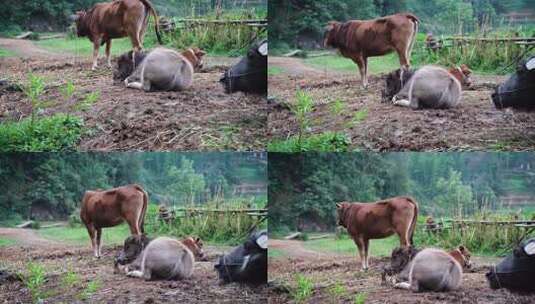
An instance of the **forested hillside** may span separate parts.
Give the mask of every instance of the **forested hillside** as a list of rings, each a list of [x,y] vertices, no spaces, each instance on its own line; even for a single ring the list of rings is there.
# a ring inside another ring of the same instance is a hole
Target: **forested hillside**
[[[322,228],[333,228],[335,223],[335,203],[342,201],[372,201],[399,195],[410,195],[419,201],[422,214],[430,214],[438,216],[450,216],[457,213],[470,214],[481,209],[494,210],[505,208],[499,197],[511,195],[523,195],[533,198],[535,194],[535,155],[527,153],[398,153],[380,154],[370,153],[348,154],[323,154],[270,154],[269,167],[270,227],[275,229],[284,226],[293,228],[311,224],[318,225]]]
[[[44,208],[53,210],[53,216],[61,217],[67,215],[78,207],[84,192],[93,189],[105,189],[131,183],[139,183],[149,193],[150,201],[171,204],[197,204],[216,199],[228,199],[240,197],[255,197],[265,202],[266,188],[266,155],[261,153],[130,153],[17,153],[17,154],[0,154],[0,220],[13,219],[13,217],[28,217],[32,207]],[[248,185],[254,185],[255,191],[246,192],[239,190]]]
[[[436,34],[479,31],[504,26],[520,26],[526,22],[534,23],[532,19],[535,12],[535,3],[531,0],[513,0],[509,1],[491,0],[349,0],[330,0],[326,1],[308,0],[269,0],[269,29],[270,41],[275,48],[297,47],[310,47],[321,40],[324,26],[330,20],[344,21],[352,19],[367,19],[399,12],[411,12],[421,19],[420,32],[431,31]],[[513,20],[508,14],[513,12],[532,13],[522,20]]]

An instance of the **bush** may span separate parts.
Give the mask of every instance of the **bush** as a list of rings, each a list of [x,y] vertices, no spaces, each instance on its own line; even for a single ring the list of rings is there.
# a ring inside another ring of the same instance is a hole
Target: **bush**
[[[69,215],[68,221],[69,227],[79,227],[82,223],[81,224],[80,214],[80,210],[78,209],[77,208],[74,212]]]
[[[11,122],[0,124],[0,152],[35,152],[56,151],[73,150],[83,134],[84,131],[82,118],[63,114],[57,114],[52,116],[36,119],[32,125],[31,119],[27,118],[18,122]]]
[[[299,139],[297,136],[293,136],[286,140],[276,140],[269,143],[267,148],[269,152],[304,152],[308,151],[329,152],[347,152],[351,143],[350,138],[345,134],[334,132],[326,132],[324,133],[312,135],[302,138],[301,143],[299,143]]]

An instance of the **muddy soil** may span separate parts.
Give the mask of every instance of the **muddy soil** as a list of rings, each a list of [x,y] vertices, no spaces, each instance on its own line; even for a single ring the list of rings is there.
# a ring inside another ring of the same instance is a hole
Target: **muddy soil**
[[[238,59],[232,58],[208,57],[203,70],[195,74],[193,88],[180,92],[145,92],[125,88],[123,83],[114,83],[111,69],[106,67],[102,60],[98,71],[91,71],[90,57],[77,57],[66,54],[55,54],[45,50],[41,50],[31,44],[25,47],[0,38],[0,44],[17,53],[18,57],[8,58],[0,58],[0,79],[6,78],[12,82],[25,82],[29,71],[46,79],[47,87],[41,99],[47,103],[47,107],[38,114],[43,116],[58,113],[66,113],[82,117],[88,130],[77,147],[80,150],[262,150],[265,144],[267,120],[267,103],[264,97],[239,93],[227,95],[218,81],[223,71]],[[28,116],[31,111],[31,104],[22,92],[0,89],[0,122],[16,121]],[[68,99],[61,92],[68,80],[75,85],[75,94]],[[93,103],[84,103],[86,96],[94,92],[99,92],[99,99]],[[25,49],[33,51],[21,51]]]
[[[464,273],[462,288],[454,292],[437,292],[415,293],[404,290],[395,289],[390,286],[381,284],[381,272],[384,266],[390,263],[388,258],[370,258],[370,269],[366,272],[361,271],[359,259],[354,256],[323,253],[313,256],[307,250],[303,251],[292,241],[279,240],[276,245],[279,249],[288,248],[283,256],[269,259],[269,279],[274,281],[279,288],[273,288],[270,295],[270,303],[295,303],[287,290],[295,287],[295,274],[299,273],[313,280],[314,286],[312,294],[306,303],[354,303],[355,296],[359,293],[366,293],[366,304],[395,304],[420,304],[429,303],[456,304],[460,303],[467,304],[498,304],[535,303],[535,295],[512,293],[502,289],[498,290],[493,290],[489,288],[485,278],[485,274],[491,264],[498,260],[494,259],[473,257],[473,269]],[[341,293],[332,292],[335,285],[342,285],[346,291]],[[272,244],[270,240],[270,249]]]
[[[357,72],[338,72],[327,68],[319,69],[305,65],[300,58],[270,58],[270,65],[282,67],[284,72],[269,76],[269,98],[274,101],[268,119],[268,135],[270,139],[281,139],[296,134],[298,130],[296,119],[287,105],[294,103],[295,91],[299,89],[308,92],[315,100],[315,108],[309,116],[312,125],[309,131],[312,135],[329,131],[344,132],[351,140],[353,148],[380,151],[390,151],[509,150],[521,151],[533,149],[535,145],[535,113],[512,110],[496,110],[490,98],[494,86],[505,80],[507,76],[485,75],[477,75],[473,77],[474,89],[463,92],[461,105],[453,109],[437,110],[412,110],[381,102],[381,92],[384,86],[382,75],[371,75],[368,89],[362,89]],[[344,102],[347,108],[341,113],[333,113],[331,105],[337,100]],[[354,113],[361,110],[367,111],[367,117],[358,123],[354,121]]]
[[[206,246],[205,251],[209,262],[196,262],[193,276],[189,280],[177,281],[145,281],[113,273],[113,259],[120,247],[116,246],[104,245],[101,259],[95,259],[89,246],[79,246],[60,244],[41,240],[33,246],[27,244],[21,245],[19,238],[17,244],[6,247],[0,247],[0,268],[12,272],[25,271],[27,262],[31,261],[43,265],[46,271],[45,282],[41,289],[47,299],[42,303],[267,303],[268,291],[266,287],[250,287],[245,285],[235,284],[219,285],[217,281],[217,275],[213,268],[218,255],[228,252],[229,248],[223,247]],[[7,280],[0,283],[0,303],[31,303],[31,295],[29,290],[22,282],[15,280]],[[77,274],[78,279],[71,286],[67,283],[66,276],[69,271]],[[85,290],[90,282],[97,282],[98,288],[94,293],[86,293]],[[24,235],[11,233],[10,238],[16,238]]]

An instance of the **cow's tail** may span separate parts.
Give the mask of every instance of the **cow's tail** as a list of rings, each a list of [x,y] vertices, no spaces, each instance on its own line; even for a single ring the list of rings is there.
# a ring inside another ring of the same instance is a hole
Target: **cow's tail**
[[[148,195],[147,193],[141,186],[137,185],[133,185],[136,190],[140,191],[143,195],[143,204],[140,216],[139,226],[139,230],[140,228],[142,234],[144,234],[144,221],[148,204]]]
[[[409,202],[413,204],[414,208],[414,213],[409,229],[409,241],[411,246],[414,246],[413,241],[413,237],[417,222],[418,213],[419,209],[417,202],[412,198],[410,197],[406,197],[406,198]]]
[[[408,49],[407,56],[411,57],[410,56],[412,52],[418,31],[420,22],[418,18],[415,15],[408,13],[404,15],[413,23],[413,33],[410,39],[410,41]]]
[[[163,44],[160,33],[159,28],[159,19],[155,9],[154,8],[152,4],[149,0],[140,0],[145,6],[149,11],[149,13],[153,15],[155,24],[155,30],[158,42],[161,46]]]

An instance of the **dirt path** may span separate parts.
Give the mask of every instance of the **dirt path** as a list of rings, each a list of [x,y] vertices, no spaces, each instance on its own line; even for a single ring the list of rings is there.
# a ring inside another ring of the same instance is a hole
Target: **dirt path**
[[[300,58],[274,58],[276,64],[282,68],[282,72],[269,77],[270,88],[269,95],[279,104],[291,104],[295,102],[295,90],[301,90],[307,92],[315,102],[314,110],[308,115],[312,123],[308,134],[320,134],[328,131],[346,134],[352,144],[350,149],[362,149],[378,151],[424,151],[505,150],[522,151],[535,149],[535,114],[528,112],[513,110],[496,110],[490,99],[493,87],[502,82],[507,76],[489,75],[475,75],[473,80],[475,89],[464,91],[460,106],[452,109],[438,110],[414,110],[398,107],[381,101],[384,80],[381,75],[371,75],[369,87],[365,89],[361,88],[357,72],[349,73],[332,70],[325,72],[306,66]],[[285,138],[298,133],[298,125],[294,115],[285,107],[273,107],[268,117],[268,133],[271,140]],[[365,118],[359,121],[354,119],[355,112],[366,112]],[[334,112],[332,105],[336,101],[343,105],[342,111]]]
[[[63,58],[64,55],[52,52],[48,50],[39,47],[35,45],[32,41],[28,40],[20,39],[16,39],[0,38],[0,48],[9,50],[14,53],[18,57],[30,58],[35,59],[54,59]]]
[[[463,283],[461,290],[446,293],[440,292],[413,293],[408,291],[396,289],[381,282],[381,274],[383,267],[389,264],[389,258],[370,257],[370,269],[366,272],[361,271],[359,261],[354,255],[334,254],[327,252],[316,254],[303,249],[303,242],[281,240],[277,241],[270,240],[270,248],[284,249],[285,255],[278,256],[269,260],[269,279],[274,281],[276,286],[287,286],[283,288],[277,288],[272,291],[270,297],[270,303],[284,303],[293,302],[291,294],[285,291],[296,287],[296,275],[300,274],[310,280],[313,286],[311,296],[304,302],[309,303],[354,303],[356,295],[361,294],[366,296],[365,303],[410,304],[429,304],[433,303],[452,304],[462,303],[467,304],[500,304],[504,303],[517,304],[534,303],[535,295],[522,295],[511,293],[505,290],[493,290],[489,288],[485,278],[485,274],[491,265],[501,259],[482,257],[472,257],[473,268],[464,272]]]
[[[15,241],[17,245],[25,247],[50,247],[63,245],[62,243],[47,239],[46,239],[39,235],[36,231],[31,229],[13,228],[0,228],[0,238],[6,238],[11,239]]]

